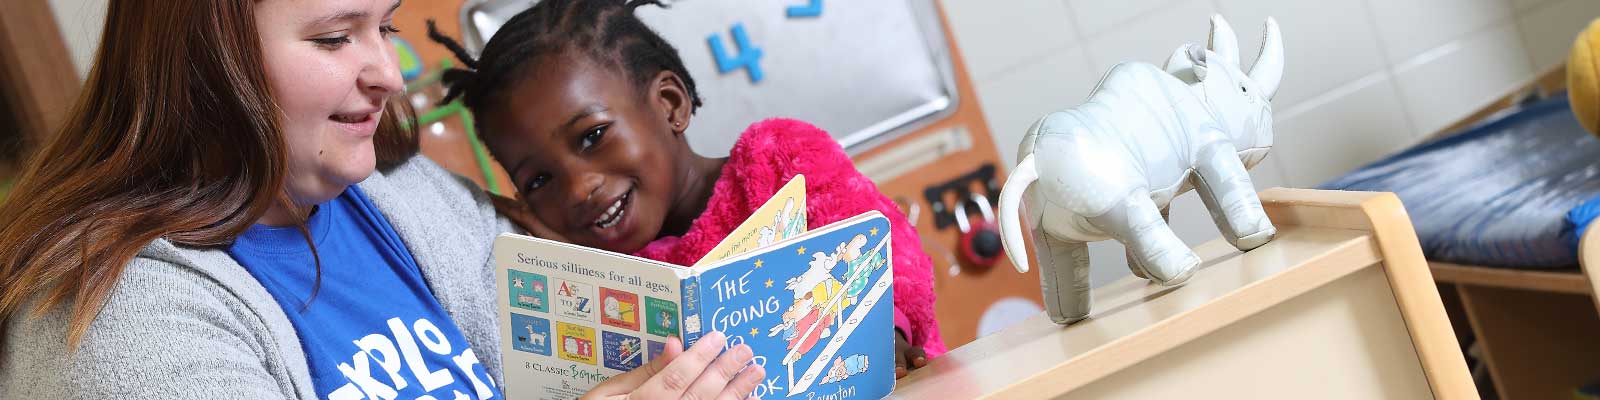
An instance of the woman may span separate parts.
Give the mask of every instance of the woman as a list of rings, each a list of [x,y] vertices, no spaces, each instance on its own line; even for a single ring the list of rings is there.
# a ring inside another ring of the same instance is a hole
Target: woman
[[[499,397],[502,372],[489,250],[492,237],[511,228],[475,187],[416,154],[416,136],[399,129],[402,84],[388,36],[396,0],[169,0],[158,6],[136,1],[111,0],[103,43],[80,100],[61,131],[35,155],[0,217],[0,398],[414,398]],[[686,351],[676,342],[653,364],[605,381],[587,396],[744,398],[760,378],[760,368],[742,369],[752,356],[745,345],[720,354],[723,336],[712,335]]]

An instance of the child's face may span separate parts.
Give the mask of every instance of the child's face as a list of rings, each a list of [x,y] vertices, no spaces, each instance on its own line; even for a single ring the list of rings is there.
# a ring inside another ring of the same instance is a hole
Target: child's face
[[[657,237],[679,191],[686,170],[678,160],[687,145],[671,119],[674,109],[653,90],[640,91],[620,70],[567,57],[534,64],[505,92],[504,101],[479,114],[492,152],[507,170],[523,198],[542,222],[574,244],[627,253],[635,252]]]

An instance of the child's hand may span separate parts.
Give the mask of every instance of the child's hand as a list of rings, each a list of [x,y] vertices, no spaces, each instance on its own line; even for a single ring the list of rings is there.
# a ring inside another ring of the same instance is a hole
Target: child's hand
[[[928,363],[925,350],[917,346],[911,345],[902,332],[896,328],[895,358],[896,368],[896,379],[902,378],[908,375],[911,370],[923,367]]]
[[[559,241],[566,241],[563,237],[543,224],[526,204],[519,200],[505,197],[490,193],[489,196],[498,213],[504,216],[531,235],[540,238]]]

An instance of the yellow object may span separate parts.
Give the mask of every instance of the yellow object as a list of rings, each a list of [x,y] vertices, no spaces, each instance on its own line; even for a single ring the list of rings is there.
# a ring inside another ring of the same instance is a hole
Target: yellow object
[[[1567,81],[1571,106],[1577,117],[1586,129],[1593,134],[1600,135],[1600,20],[1596,20],[1584,32],[1579,34],[1569,57],[1567,68],[1568,72]]]

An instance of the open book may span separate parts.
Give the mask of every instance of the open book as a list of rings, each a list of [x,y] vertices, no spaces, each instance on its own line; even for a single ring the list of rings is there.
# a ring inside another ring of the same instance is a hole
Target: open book
[[[684,267],[575,245],[506,233],[495,241],[494,251],[500,303],[499,314],[505,376],[501,386],[509,399],[574,399],[608,377],[639,367],[663,351],[667,337],[680,336],[688,346],[710,331],[721,331],[729,337],[729,346],[748,343],[755,353],[754,364],[765,369],[766,377],[754,394],[767,398],[885,397],[894,386],[891,236],[889,221],[875,210],[806,232],[803,177],[796,177],[694,267]]]

